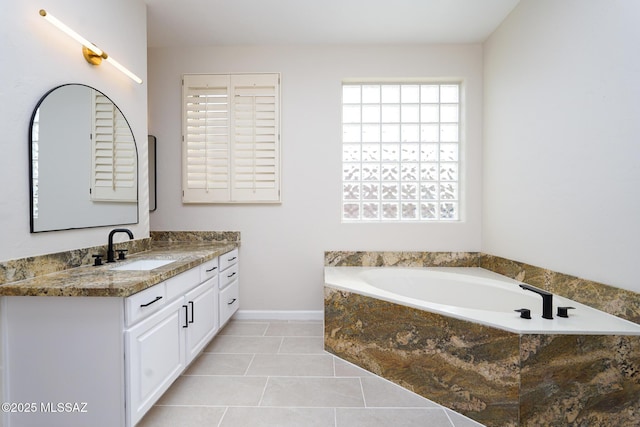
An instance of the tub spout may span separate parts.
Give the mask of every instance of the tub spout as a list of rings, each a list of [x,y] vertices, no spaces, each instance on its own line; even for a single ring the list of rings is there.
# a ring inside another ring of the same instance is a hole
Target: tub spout
[[[541,295],[543,302],[543,312],[542,317],[546,319],[553,319],[553,313],[552,315],[553,307],[553,294],[549,292],[535,287],[527,284],[518,284],[523,289],[531,291]]]

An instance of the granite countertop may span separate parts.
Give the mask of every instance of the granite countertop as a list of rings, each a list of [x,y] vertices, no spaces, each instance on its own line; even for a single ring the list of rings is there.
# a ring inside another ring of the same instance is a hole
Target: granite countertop
[[[0,285],[0,296],[78,296],[127,297],[201,264],[238,247],[238,242],[154,242],[150,251],[141,252],[128,256],[126,260],[113,263],[106,263],[101,266],[82,266],[58,272]],[[176,261],[161,267],[147,271],[115,271],[111,268],[142,259],[170,259]]]

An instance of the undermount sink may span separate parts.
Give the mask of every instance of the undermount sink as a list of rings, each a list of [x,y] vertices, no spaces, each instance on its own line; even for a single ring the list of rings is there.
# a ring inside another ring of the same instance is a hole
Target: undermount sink
[[[109,270],[128,271],[147,271],[155,269],[174,262],[176,261],[174,260],[158,259],[142,259],[138,260],[112,268]]]

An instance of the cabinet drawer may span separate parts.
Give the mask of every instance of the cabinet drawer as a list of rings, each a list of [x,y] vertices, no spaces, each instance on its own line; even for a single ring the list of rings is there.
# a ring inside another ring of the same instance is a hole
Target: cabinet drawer
[[[164,307],[167,301],[165,283],[161,283],[133,295],[125,299],[125,317],[126,325],[129,326],[142,319],[156,312],[163,307]]]
[[[239,308],[239,285],[237,279],[221,291],[220,290],[219,304],[220,326],[222,327]]]
[[[237,248],[225,254],[224,254],[219,257],[219,265],[220,271],[223,271],[228,268],[232,265],[237,264],[238,258],[238,250]]]
[[[166,291],[167,295],[167,300],[170,301],[179,296],[181,297],[188,291],[200,283],[200,269],[196,267],[186,271],[165,281],[167,289]]]
[[[219,268],[218,261],[217,257],[204,263],[200,267],[200,282],[204,282],[209,279],[216,276],[218,274]]]
[[[234,264],[219,274],[219,284],[220,290],[224,288],[232,282],[238,280],[238,264]]]

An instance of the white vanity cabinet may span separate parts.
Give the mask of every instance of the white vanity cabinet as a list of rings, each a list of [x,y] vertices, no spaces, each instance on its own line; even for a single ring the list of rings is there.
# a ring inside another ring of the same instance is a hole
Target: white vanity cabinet
[[[216,272],[219,260],[215,259],[126,299],[127,315],[131,312],[136,313],[141,309],[148,309],[162,301],[162,294],[166,295],[167,303],[150,316],[128,328],[125,332],[125,354],[129,356],[125,361],[127,378],[129,386],[126,394],[128,426],[134,426],[162,395],[213,337],[218,330],[218,279]],[[134,314],[126,318],[133,323],[137,320]],[[204,283],[199,284],[204,277]]]
[[[162,395],[209,342],[237,308],[237,249],[128,297],[92,297],[6,296],[1,298],[3,367],[5,387],[3,400],[22,404],[20,411],[4,413],[4,427],[47,426],[134,427]],[[24,411],[26,403],[32,411]]]
[[[220,326],[224,326],[231,317],[239,308],[239,280],[238,250],[234,249],[220,257],[219,262],[220,271],[219,286],[220,290],[219,305],[219,318]]]

